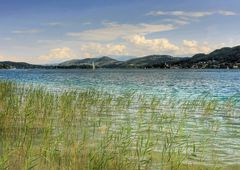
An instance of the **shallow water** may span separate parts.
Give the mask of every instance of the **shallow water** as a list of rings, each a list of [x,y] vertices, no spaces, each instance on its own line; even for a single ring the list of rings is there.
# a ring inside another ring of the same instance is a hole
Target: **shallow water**
[[[208,143],[210,143],[209,153],[213,153],[216,155],[209,155],[212,157],[216,157],[222,164],[239,164],[240,160],[240,70],[154,70],[132,70],[98,69],[94,71],[90,70],[42,70],[37,69],[33,70],[0,70],[0,79],[13,80],[17,82],[44,86],[45,87],[54,91],[82,89],[94,88],[99,89],[116,94],[131,90],[144,95],[145,98],[150,98],[154,96],[167,98],[182,102],[187,99],[195,99],[199,96],[210,96],[210,99],[213,99],[221,103],[233,96],[235,104],[230,106],[233,111],[231,114],[226,114],[224,110],[215,110],[212,114],[205,117],[200,115],[202,111],[198,110],[200,114],[194,112],[188,120],[185,131],[191,133],[191,138],[190,140],[197,144],[203,142],[203,136],[208,139]],[[173,108],[165,108],[165,110],[172,109],[172,112],[177,112],[177,107]],[[214,123],[214,127],[207,127],[212,126]],[[213,132],[216,129],[217,133]],[[206,164],[209,161],[205,160]],[[211,128],[213,131],[209,132]],[[196,163],[198,161],[196,157]]]

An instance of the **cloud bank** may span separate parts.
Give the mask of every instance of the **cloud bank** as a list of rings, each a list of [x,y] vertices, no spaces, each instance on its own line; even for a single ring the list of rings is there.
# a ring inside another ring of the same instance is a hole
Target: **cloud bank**
[[[160,11],[151,11],[146,14],[146,15],[151,16],[169,16],[186,17],[191,17],[196,18],[208,16],[214,15],[231,16],[237,15],[238,14],[232,11],[218,10],[220,11],[196,11],[192,12],[182,11],[164,11],[158,10]]]

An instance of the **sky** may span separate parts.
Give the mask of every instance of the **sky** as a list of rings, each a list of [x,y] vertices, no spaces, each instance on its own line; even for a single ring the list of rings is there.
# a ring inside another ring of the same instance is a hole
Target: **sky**
[[[240,0],[123,0],[43,0],[39,1],[35,0],[0,0],[0,61],[22,61],[37,64],[57,63],[71,59],[78,59],[105,56],[119,57],[124,56],[133,56],[140,57],[153,54],[164,54],[183,57],[190,56],[197,53],[208,53],[218,48],[236,46],[240,44]]]

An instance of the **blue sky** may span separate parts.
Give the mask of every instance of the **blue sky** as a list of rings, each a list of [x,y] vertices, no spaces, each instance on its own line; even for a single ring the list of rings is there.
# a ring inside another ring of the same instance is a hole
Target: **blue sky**
[[[239,21],[240,9],[240,0],[170,0],[123,0],[119,1],[115,0],[91,0],[87,1],[79,0],[43,0],[39,1],[35,0],[0,0],[0,60],[5,60],[24,61],[32,63],[54,63],[75,58],[81,58],[94,57],[106,55],[113,56],[143,56],[151,54],[168,54],[176,56],[190,56],[198,52],[207,53],[212,51],[212,50],[226,46],[235,46],[240,44],[240,25]]]

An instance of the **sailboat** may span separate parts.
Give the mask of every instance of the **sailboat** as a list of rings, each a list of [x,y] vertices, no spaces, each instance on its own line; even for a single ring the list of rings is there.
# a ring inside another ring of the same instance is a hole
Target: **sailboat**
[[[93,60],[92,65],[92,69],[95,70],[95,64]]]

